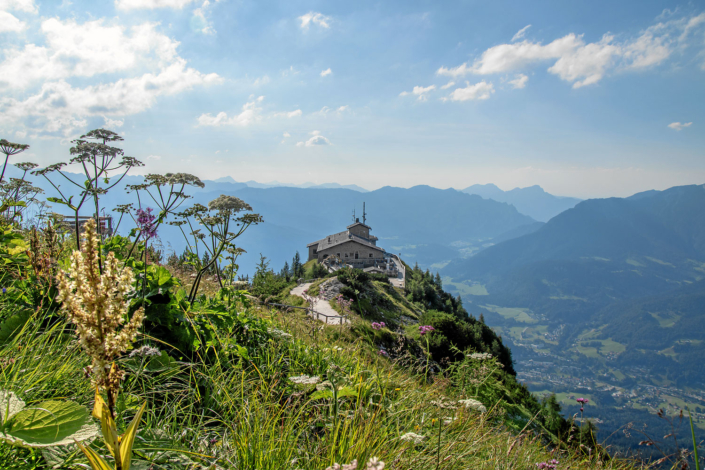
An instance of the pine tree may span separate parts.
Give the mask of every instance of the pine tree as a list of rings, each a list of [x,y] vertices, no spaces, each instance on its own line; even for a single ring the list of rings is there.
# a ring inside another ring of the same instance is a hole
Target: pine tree
[[[290,281],[290,277],[291,275],[289,266],[288,262],[285,261],[284,267],[282,269],[281,274],[286,280],[288,282]]]
[[[292,267],[291,267],[293,275],[297,279],[303,276],[303,267],[301,263],[300,256],[299,252],[297,251],[293,259],[292,263]]]
[[[438,289],[442,289],[442,280],[439,273],[437,272],[435,276],[435,283]]]

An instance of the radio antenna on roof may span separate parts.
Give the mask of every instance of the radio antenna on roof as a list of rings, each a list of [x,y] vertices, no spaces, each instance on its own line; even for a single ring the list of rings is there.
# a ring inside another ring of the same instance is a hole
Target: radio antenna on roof
[[[363,202],[363,224],[366,224],[366,217],[365,202]]]

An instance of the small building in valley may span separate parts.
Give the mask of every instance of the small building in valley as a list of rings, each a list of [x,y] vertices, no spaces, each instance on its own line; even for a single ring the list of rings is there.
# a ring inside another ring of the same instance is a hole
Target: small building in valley
[[[335,256],[344,265],[349,265],[356,268],[362,269],[386,264],[386,253],[384,249],[377,246],[377,237],[370,235],[371,227],[355,218],[355,222],[347,227],[346,231],[333,234],[307,245],[309,252],[308,261],[316,259],[320,262]]]

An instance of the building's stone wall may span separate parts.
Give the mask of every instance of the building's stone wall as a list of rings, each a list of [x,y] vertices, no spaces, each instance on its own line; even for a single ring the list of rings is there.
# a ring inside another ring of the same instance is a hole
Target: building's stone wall
[[[361,237],[367,239],[369,238],[369,228],[366,227],[362,225],[355,225],[349,229],[349,232],[353,234]]]
[[[322,251],[318,251],[316,256],[319,262],[328,257],[333,256],[337,256],[345,263],[366,265],[373,265],[384,258],[384,252],[370,248],[352,240]],[[357,253],[357,258],[355,257]]]

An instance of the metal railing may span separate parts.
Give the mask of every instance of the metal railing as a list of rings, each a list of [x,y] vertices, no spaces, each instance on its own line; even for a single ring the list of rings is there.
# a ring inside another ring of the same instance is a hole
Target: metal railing
[[[276,303],[264,302],[254,297],[249,296],[251,299],[256,301],[266,306],[273,306],[280,307],[303,310],[307,311],[307,315],[314,317],[319,321],[321,316],[325,318],[325,324],[335,324],[335,322],[330,322],[329,319],[337,319],[339,320],[338,324],[348,323],[350,321],[345,318],[339,315],[335,316],[325,314],[314,310],[310,307],[303,307],[284,304]]]

